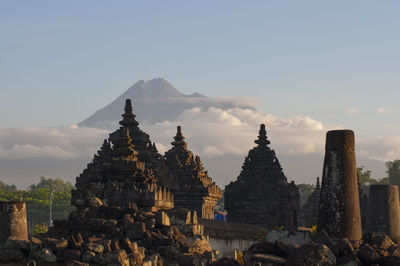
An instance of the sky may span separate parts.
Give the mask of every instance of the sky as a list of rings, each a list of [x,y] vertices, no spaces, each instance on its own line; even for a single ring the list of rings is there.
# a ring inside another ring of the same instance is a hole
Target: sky
[[[396,146],[400,135],[399,103],[400,66],[399,1],[150,1],[0,1],[0,125],[3,129],[27,127],[66,127],[78,123],[112,101],[138,80],[163,77],[184,93],[198,92],[211,97],[251,97],[258,101],[257,109],[286,120],[296,116],[309,117],[329,127],[340,127],[353,129],[358,137],[364,141],[368,139],[386,138],[386,146],[394,137]],[[393,159],[400,153],[399,149],[386,159]]]

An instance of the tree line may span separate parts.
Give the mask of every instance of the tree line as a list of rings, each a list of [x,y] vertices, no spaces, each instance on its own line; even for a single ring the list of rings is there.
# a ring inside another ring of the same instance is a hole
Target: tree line
[[[50,222],[50,199],[51,197],[52,209],[52,220],[63,219],[67,218],[70,212],[74,210],[74,208],[71,204],[71,190],[73,187],[71,183],[58,178],[54,179],[50,178],[46,178],[42,176],[37,184],[33,184],[26,190],[18,190],[15,185],[10,185],[6,184],[0,180],[0,201],[25,201],[27,210],[28,228],[31,231],[39,226],[48,226]]]

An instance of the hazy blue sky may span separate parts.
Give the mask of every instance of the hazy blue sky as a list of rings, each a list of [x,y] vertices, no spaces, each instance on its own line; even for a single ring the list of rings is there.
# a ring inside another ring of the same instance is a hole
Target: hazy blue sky
[[[0,126],[56,126],[78,123],[118,96],[137,80],[163,77],[184,93],[196,91],[209,96],[250,96],[260,100],[259,110],[283,117],[290,117],[296,114],[310,116],[326,124],[341,125],[361,131],[364,136],[398,135],[400,128],[399,109],[400,59],[400,1],[224,1],[12,1],[0,1]],[[379,115],[378,108],[384,108]]]

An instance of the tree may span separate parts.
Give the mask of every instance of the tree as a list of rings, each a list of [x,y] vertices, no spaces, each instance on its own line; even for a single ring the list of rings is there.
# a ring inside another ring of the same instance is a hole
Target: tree
[[[0,190],[5,191],[16,191],[17,189],[15,185],[10,185],[3,183],[5,182],[0,181]]]
[[[34,184],[29,187],[29,189],[33,191],[39,188],[46,188],[51,189],[54,191],[58,191],[67,192],[74,188],[73,187],[71,183],[69,181],[65,182],[65,181],[59,178],[54,179],[50,178],[47,178],[43,176],[40,177],[40,181],[38,184]]]
[[[390,184],[395,185],[400,185],[400,160],[398,159],[395,160],[386,162],[387,171]]]

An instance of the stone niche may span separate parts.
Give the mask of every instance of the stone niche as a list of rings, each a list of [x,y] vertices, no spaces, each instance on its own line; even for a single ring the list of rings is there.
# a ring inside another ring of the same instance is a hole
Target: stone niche
[[[293,181],[289,184],[274,151],[269,148],[270,141],[267,139],[265,126],[263,123],[260,127],[258,139],[254,142],[258,145],[250,150],[248,155],[245,159],[241,172],[236,181],[232,182],[225,187],[225,208],[228,213],[228,222],[232,222],[252,224],[256,224],[266,228],[283,227],[289,230],[297,229],[300,204],[299,192]]]

